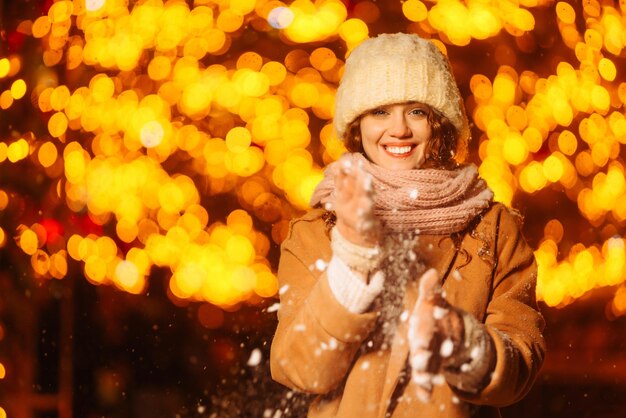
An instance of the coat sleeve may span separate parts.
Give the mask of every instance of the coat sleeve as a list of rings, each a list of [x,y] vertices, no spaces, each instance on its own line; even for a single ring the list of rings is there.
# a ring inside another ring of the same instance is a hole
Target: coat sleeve
[[[489,384],[477,395],[461,395],[466,400],[473,403],[502,407],[518,401],[529,391],[543,362],[545,351],[545,342],[542,333],[545,323],[536,306],[536,284],[537,270],[533,252],[524,239],[514,216],[504,206],[496,211],[494,254],[495,263],[492,281],[492,296],[488,304],[485,321],[486,328],[493,340],[496,353],[496,362]]]
[[[270,366],[273,379],[291,388],[309,393],[324,394],[339,386],[350,369],[355,355],[364,340],[375,326],[377,314],[373,312],[361,314],[351,313],[337,301],[329,287],[325,272],[320,272],[316,267],[316,260],[321,259],[327,263],[330,257],[329,242],[323,221],[304,218],[292,222],[288,236],[282,246],[278,272],[278,278],[281,291],[277,330],[272,343],[270,358]]]

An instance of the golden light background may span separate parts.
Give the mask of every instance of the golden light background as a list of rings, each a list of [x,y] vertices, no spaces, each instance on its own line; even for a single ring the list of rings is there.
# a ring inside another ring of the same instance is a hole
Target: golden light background
[[[367,37],[386,31],[414,32],[432,39],[451,58],[473,125],[473,149],[479,169],[499,201],[511,206],[517,198],[528,207],[552,208],[547,222],[526,218],[542,236],[532,238],[539,267],[537,297],[550,306],[565,306],[595,288],[608,287],[615,294],[606,314],[616,316],[626,313],[624,226],[626,222],[626,180],[624,168],[626,82],[624,78],[626,34],[626,1],[466,0],[384,2],[326,0],[322,1],[214,0],[179,1],[63,0],[53,2],[45,15],[18,23],[16,31],[39,44],[39,64],[34,68],[20,52],[0,56],[0,106],[5,118],[15,106],[34,107],[47,130],[15,131],[0,141],[0,165],[22,167],[45,179],[39,221],[0,223],[0,247],[17,245],[32,264],[32,273],[43,281],[64,279],[74,264],[81,266],[85,278],[95,285],[110,285],[131,293],[142,293],[153,267],[171,270],[169,289],[171,301],[205,301],[230,311],[244,303],[257,304],[278,293],[273,253],[287,233],[289,220],[308,208],[309,196],[322,177],[323,167],[346,151],[332,130],[333,98],[347,54]],[[0,217],[19,197],[19,191],[0,188]],[[546,195],[570,202],[567,211],[544,201]],[[589,232],[578,236],[582,224]]]

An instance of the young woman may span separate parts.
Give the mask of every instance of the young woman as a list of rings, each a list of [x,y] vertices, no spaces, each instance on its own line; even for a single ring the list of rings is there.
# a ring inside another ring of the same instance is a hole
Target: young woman
[[[544,324],[535,301],[536,267],[532,252],[519,231],[518,217],[507,208],[492,201],[493,193],[478,176],[475,165],[463,164],[470,132],[462,101],[447,59],[431,42],[412,34],[389,34],[366,40],[350,54],[336,98],[335,129],[351,152],[329,166],[312,199],[313,210],[291,224],[290,233],[283,244],[278,273],[281,288],[279,322],[271,352],[272,378],[294,389],[319,395],[309,409],[309,417],[499,417],[498,407],[514,403],[527,394],[542,363],[545,346],[541,332]]]

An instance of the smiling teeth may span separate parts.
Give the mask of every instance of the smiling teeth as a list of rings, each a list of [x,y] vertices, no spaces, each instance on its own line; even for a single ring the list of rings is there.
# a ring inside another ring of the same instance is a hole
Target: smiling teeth
[[[402,147],[396,146],[389,146],[385,149],[389,152],[395,154],[405,154],[411,151],[412,147],[410,146],[400,146]]]

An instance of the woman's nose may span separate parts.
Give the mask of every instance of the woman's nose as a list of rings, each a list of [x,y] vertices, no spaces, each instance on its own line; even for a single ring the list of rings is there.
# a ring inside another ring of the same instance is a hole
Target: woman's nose
[[[403,138],[412,135],[406,120],[403,114],[396,114],[392,116],[390,123],[391,123],[389,130],[389,135],[399,138]]]

